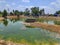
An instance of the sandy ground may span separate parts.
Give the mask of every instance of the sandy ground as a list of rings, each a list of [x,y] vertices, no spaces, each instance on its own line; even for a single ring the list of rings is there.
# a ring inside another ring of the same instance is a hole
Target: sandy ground
[[[41,16],[38,18],[42,18],[48,20],[60,20],[60,17],[56,17],[48,16],[50,17],[46,16]],[[21,15],[21,16],[18,17],[20,18],[34,18],[31,16],[29,17]],[[8,16],[6,17],[10,19],[15,18],[19,18],[16,16]],[[5,19],[2,17],[0,17],[0,20]]]
[[[4,19],[3,17],[0,17],[0,21]]]

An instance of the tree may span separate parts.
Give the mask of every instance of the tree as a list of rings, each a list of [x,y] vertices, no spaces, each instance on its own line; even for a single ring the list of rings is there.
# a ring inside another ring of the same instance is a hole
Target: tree
[[[1,10],[0,13],[1,14],[2,14]]]
[[[13,15],[15,13],[11,12],[10,11],[10,15]]]
[[[13,9],[13,14],[16,15],[14,13],[15,11]]]
[[[60,10],[58,12],[57,10],[55,14],[60,14]]]
[[[24,14],[25,16],[29,16],[30,14],[30,10],[27,8],[26,7]]]
[[[20,11],[20,15],[23,15],[23,13],[24,12]]]
[[[3,14],[2,16],[6,18],[7,14],[8,14],[6,9],[5,11],[4,9]]]
[[[39,16],[39,7],[32,7],[31,10],[31,14],[34,16]]]
[[[58,12],[57,10],[54,14],[54,16],[60,16],[60,9]]]
[[[0,10],[0,16],[2,16],[2,12]]]
[[[41,9],[39,12],[40,15],[45,15],[44,9]]]
[[[20,15],[19,11],[17,10],[15,10],[14,13],[16,15]]]

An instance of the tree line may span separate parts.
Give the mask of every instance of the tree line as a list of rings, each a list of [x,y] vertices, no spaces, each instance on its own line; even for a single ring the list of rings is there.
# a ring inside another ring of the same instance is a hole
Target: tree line
[[[38,16],[45,15],[44,9],[41,9],[40,11],[39,7],[33,7],[29,10],[30,9],[26,8],[25,11],[14,10],[10,12],[9,12],[5,9],[1,12],[0,10],[0,14],[2,14],[2,17],[6,17],[8,15],[16,15],[17,16],[21,15],[28,16]],[[60,11],[56,11],[55,15],[56,14],[60,14]]]
[[[44,10],[45,9],[41,9],[40,11],[39,7],[33,7],[30,9],[26,8],[25,11],[14,10],[10,12],[8,12],[5,8],[2,13],[0,10],[0,15],[1,13],[3,17],[6,17],[8,15],[14,15],[19,16],[19,15],[32,16],[37,16],[41,15]]]

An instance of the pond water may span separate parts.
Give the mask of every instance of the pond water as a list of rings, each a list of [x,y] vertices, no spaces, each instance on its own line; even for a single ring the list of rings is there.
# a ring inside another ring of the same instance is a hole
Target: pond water
[[[53,32],[51,32],[47,30],[40,28],[29,28],[27,27],[23,24],[24,22],[20,20],[12,20],[6,19],[8,20],[0,21],[0,38],[6,40],[10,40],[16,42],[21,42],[25,43],[23,42],[27,43],[25,42],[32,43],[36,43],[41,42],[52,43],[56,42],[60,43],[60,34]],[[40,44],[39,43],[39,45],[40,45]]]
[[[57,20],[53,21],[55,20],[39,20],[39,22],[40,22],[52,25],[60,25],[60,21],[55,21]]]

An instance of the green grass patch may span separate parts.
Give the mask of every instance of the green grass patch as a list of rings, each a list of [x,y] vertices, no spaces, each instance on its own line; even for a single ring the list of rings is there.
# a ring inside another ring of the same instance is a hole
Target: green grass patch
[[[60,21],[54,21],[55,24],[60,25]]]
[[[2,15],[3,14],[0,14],[0,18]]]
[[[25,26],[28,28],[36,28],[33,26]]]

